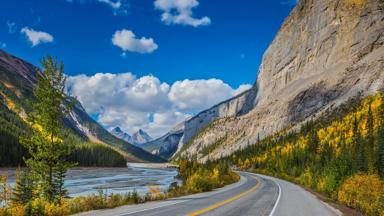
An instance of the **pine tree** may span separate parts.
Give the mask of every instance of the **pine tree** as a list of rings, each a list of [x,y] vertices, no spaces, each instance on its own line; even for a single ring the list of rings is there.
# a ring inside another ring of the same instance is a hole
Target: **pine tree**
[[[368,106],[367,124],[366,128],[368,132],[367,137],[367,143],[366,147],[368,171],[371,173],[375,172],[375,166],[374,147],[374,141],[375,143],[374,136],[374,128],[373,115],[371,107],[371,101]]]
[[[42,75],[38,75],[38,83],[34,91],[35,101],[33,101],[33,112],[31,113],[29,121],[33,129],[31,137],[22,137],[21,142],[28,150],[30,157],[26,162],[27,166],[38,179],[39,185],[42,188],[41,195],[50,202],[58,202],[61,194],[58,194],[60,190],[56,188],[59,185],[57,181],[64,181],[64,179],[60,179],[55,180],[58,170],[64,171],[70,166],[64,159],[70,154],[71,150],[70,146],[62,141],[66,135],[63,129],[63,119],[65,115],[71,108],[71,104],[64,93],[65,84],[64,67],[62,63],[58,64],[57,60],[49,56],[42,60],[43,70]]]
[[[381,94],[381,105],[379,109],[379,127],[377,136],[378,138],[377,143],[378,141],[378,158],[377,160],[378,172],[381,177],[384,178],[384,94]]]
[[[67,195],[67,191],[64,187],[64,180],[66,176],[66,171],[67,167],[71,166],[71,164],[66,163],[63,163],[59,164],[54,173],[54,184],[56,199],[57,200],[61,203],[61,199]]]
[[[361,138],[360,131],[359,129],[357,116],[356,113],[354,117],[353,128],[353,141],[355,148],[355,166],[357,170],[362,172],[366,171],[366,165],[365,150],[363,142]]]
[[[33,195],[33,190],[34,182],[32,176],[26,171],[18,171],[17,177],[15,185],[13,192],[12,200],[17,203],[24,204],[28,203],[32,199]]]
[[[384,122],[382,122],[380,126],[379,132],[378,135],[378,170],[379,174],[383,179],[384,177]]]

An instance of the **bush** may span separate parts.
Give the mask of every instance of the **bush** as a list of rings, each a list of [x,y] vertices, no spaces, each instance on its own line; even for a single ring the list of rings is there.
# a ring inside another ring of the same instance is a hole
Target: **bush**
[[[209,191],[213,189],[213,185],[211,181],[210,183],[210,180],[201,176],[202,175],[194,174],[196,175],[192,175],[189,179],[188,177],[186,184],[186,187],[188,191],[193,193],[204,192]]]
[[[338,200],[343,203],[351,207],[356,208],[360,210],[368,215],[384,215],[384,181],[380,179],[378,175],[356,174],[345,181],[340,188],[338,194]]]

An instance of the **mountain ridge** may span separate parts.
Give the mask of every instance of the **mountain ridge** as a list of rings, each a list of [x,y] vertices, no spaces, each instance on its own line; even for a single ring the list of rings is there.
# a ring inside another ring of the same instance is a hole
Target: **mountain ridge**
[[[384,5],[382,1],[369,0],[355,1],[339,0],[335,1],[327,0],[312,1],[308,0],[301,0],[286,19],[272,42],[265,53],[253,88],[241,95],[228,100],[200,113],[186,123],[184,135],[179,144],[179,152],[178,156],[195,155],[204,160],[208,156],[202,154],[202,149],[210,149],[210,158],[219,158],[257,141],[282,129],[300,124],[312,118],[330,107],[336,107],[349,99],[359,94],[367,95],[383,89],[384,69],[384,15],[383,11]],[[242,112],[244,106],[246,112]]]
[[[141,147],[147,151],[166,159],[169,159],[175,154],[178,149],[180,140],[182,137],[184,133],[184,129],[185,121],[178,124],[167,132],[167,133],[160,137],[156,139],[146,143],[142,144]]]
[[[110,132],[115,136],[128,142],[133,144],[134,145],[139,147],[143,144],[149,142],[153,140],[153,138],[146,133],[146,132],[141,129],[140,129],[136,132],[134,134],[130,135],[124,131],[119,127],[116,127],[110,130]]]
[[[0,94],[4,100],[4,105],[24,119],[31,110],[26,101],[33,98],[33,89],[36,85],[37,82],[36,75],[40,73],[39,68],[17,57],[11,55],[0,49]],[[70,114],[64,120],[66,127],[71,129],[75,134],[83,139],[95,142],[104,143],[120,149],[125,152],[125,155],[128,161],[141,162],[149,161],[152,162],[163,162],[164,160],[153,155],[120,139],[116,138],[94,120],[87,114],[79,101],[75,100],[75,106]]]

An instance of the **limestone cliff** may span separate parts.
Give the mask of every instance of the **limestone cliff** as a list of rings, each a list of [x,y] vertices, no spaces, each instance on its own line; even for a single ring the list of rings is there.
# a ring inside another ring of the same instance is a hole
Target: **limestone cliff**
[[[253,88],[241,95],[202,112],[190,120],[186,122],[184,135],[180,142],[181,149],[180,154],[197,154],[200,159],[206,159],[208,152],[212,158],[226,155],[243,146],[255,143],[258,137],[262,138],[287,127],[297,125],[309,118],[315,118],[317,114],[328,108],[337,106],[352,97],[360,93],[365,95],[384,89],[384,0],[301,0],[287,18],[271,44],[264,54],[256,82]]]

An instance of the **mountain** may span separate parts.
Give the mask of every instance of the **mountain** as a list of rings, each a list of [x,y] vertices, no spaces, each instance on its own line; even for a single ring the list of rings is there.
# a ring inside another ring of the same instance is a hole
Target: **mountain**
[[[384,2],[376,0],[300,0],[285,21],[265,53],[253,88],[236,97],[232,98],[198,114],[186,122],[183,136],[180,141],[180,148],[176,156],[191,154],[196,155],[201,159],[207,159],[208,155],[213,158],[217,158],[228,155],[238,149],[254,143],[258,140],[284,129],[294,129],[306,121],[314,119],[326,110],[337,107],[351,98],[358,95],[364,96],[383,90],[384,86]]]
[[[150,136],[144,131],[140,129],[132,135],[133,144],[137,145],[138,146],[139,146],[144,143],[146,143],[153,140],[151,136]]]
[[[181,123],[177,125],[164,135],[159,138],[143,144],[140,146],[147,151],[166,159],[170,159],[176,151],[177,151],[180,140],[184,133],[184,122]]]
[[[153,140],[151,136],[150,136],[144,131],[140,129],[132,135],[132,136],[125,132],[119,127],[116,127],[110,131],[114,136],[132,144],[141,148],[141,145],[145,143],[149,142]]]
[[[31,110],[31,106],[26,102],[33,99],[33,90],[37,82],[36,76],[40,73],[39,69],[33,65],[19,58],[13,56],[0,49],[0,106],[2,115],[0,121],[4,121],[9,129],[6,131],[1,130],[3,136],[12,136],[16,138],[28,128],[24,121],[28,114]],[[76,101],[75,107],[69,115],[64,119],[65,125],[72,135],[79,137],[85,141],[89,141],[107,144],[123,152],[128,161],[143,162],[163,162],[164,160],[145,151],[112,135],[105,129],[88,115],[79,101]],[[12,116],[12,121],[9,120],[9,116]],[[17,134],[13,131],[20,131]],[[3,139],[0,136],[0,141]]]
[[[134,144],[132,137],[128,134],[123,131],[122,131],[120,127],[116,127],[110,131],[110,133],[118,138],[119,138],[127,142]]]

